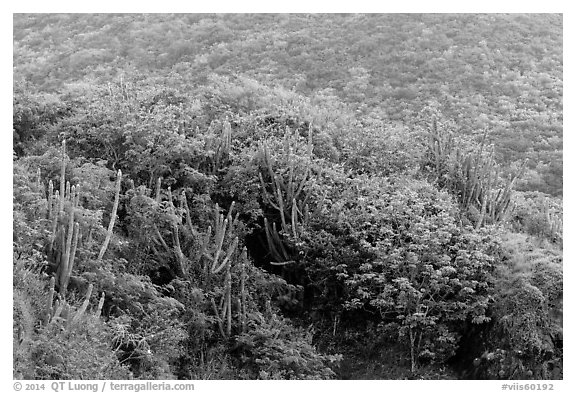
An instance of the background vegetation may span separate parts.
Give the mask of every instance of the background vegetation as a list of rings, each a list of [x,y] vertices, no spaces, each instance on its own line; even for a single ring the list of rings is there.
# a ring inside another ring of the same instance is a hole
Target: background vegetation
[[[206,15],[97,15],[23,14],[14,16],[13,180],[14,184],[14,377],[29,379],[304,379],[419,378],[562,379],[562,15]]]

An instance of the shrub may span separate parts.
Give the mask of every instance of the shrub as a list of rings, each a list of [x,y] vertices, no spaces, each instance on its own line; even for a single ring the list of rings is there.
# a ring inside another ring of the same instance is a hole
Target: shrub
[[[73,331],[68,331],[56,323],[50,324],[40,331],[32,346],[31,352],[35,363],[33,379],[131,379],[131,373],[119,363],[115,353],[110,345],[113,336],[110,327],[97,317],[90,316],[81,324],[76,326]]]
[[[563,207],[562,200],[557,198],[553,198],[538,192],[522,192],[515,195],[515,204],[514,209],[511,215],[511,225],[515,230],[524,232],[561,245],[563,238]]]
[[[14,377],[22,379],[32,379],[34,367],[34,359],[30,350],[35,338],[35,333],[37,322],[42,318],[45,311],[45,301],[46,283],[30,268],[26,268],[24,260],[16,260],[14,267],[13,294],[13,348],[14,354],[13,367]]]
[[[46,313],[49,308],[47,282],[35,269],[25,268],[23,261],[18,261],[14,268],[14,378],[35,379],[131,379],[131,374],[126,368],[121,366],[111,345],[112,339],[112,332],[109,326],[96,315],[90,314],[82,319],[81,323],[62,323],[62,318],[56,318],[46,325]],[[66,304],[60,314],[67,320],[71,320],[73,308]]]
[[[556,250],[541,248],[532,243],[526,235],[518,235],[503,237],[504,251],[511,254],[495,272],[494,302],[490,311],[493,322],[486,331],[482,352],[477,354],[474,371],[476,378],[523,379],[561,379],[563,371],[562,362],[563,347],[562,310],[563,279],[561,262],[562,258]]]
[[[239,367],[246,370],[248,379],[332,379],[335,375],[330,366],[335,366],[342,356],[336,355],[320,355],[311,344],[312,337],[301,330],[292,326],[287,320],[276,314],[271,314],[269,317],[257,324],[247,332],[236,337],[233,350],[239,362]]]
[[[334,219],[346,223],[355,240],[357,249],[369,257],[350,265],[344,259],[338,262],[348,295],[345,309],[378,313],[381,323],[390,325],[388,331],[407,344],[411,355],[413,372],[424,361],[443,362],[455,352],[462,323],[468,320],[478,323],[487,321],[486,311],[489,301],[490,274],[494,266],[494,259],[491,255],[498,244],[488,231],[473,233],[456,225],[454,206],[447,194],[439,192],[425,182],[397,183],[391,180],[371,178],[355,184],[357,190],[342,195],[338,202],[332,205]]]
[[[505,287],[498,290],[493,312],[493,317],[496,323],[489,333],[489,342],[487,348],[479,358],[477,375],[489,379],[562,379],[562,342],[561,329],[551,318],[547,298],[539,288],[522,278],[517,278],[511,282],[506,280]]]

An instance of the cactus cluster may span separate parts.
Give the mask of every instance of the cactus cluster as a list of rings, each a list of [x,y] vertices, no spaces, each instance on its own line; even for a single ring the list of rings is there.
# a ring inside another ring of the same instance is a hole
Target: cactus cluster
[[[57,260],[56,281],[58,285],[61,296],[64,298],[70,277],[74,264],[79,237],[81,236],[79,223],[75,221],[75,213],[78,207],[80,192],[80,186],[72,186],[65,180],[66,158],[66,144],[64,140],[62,144],[62,162],[60,178],[60,191],[55,191],[51,180],[48,186],[48,216],[52,221],[52,229],[50,245],[51,250],[56,251],[52,253],[58,256]]]
[[[50,247],[52,254],[58,256],[57,260],[56,283],[62,296],[65,296],[67,288],[73,268],[79,240],[82,236],[80,225],[76,220],[75,215],[78,209],[80,196],[80,185],[71,185],[65,178],[66,164],[66,141],[62,141],[62,148],[60,181],[60,190],[54,190],[53,182],[49,180],[48,189],[47,213],[51,223],[51,230]],[[106,251],[111,238],[119,202],[119,197],[122,173],[119,169],[117,176],[115,199],[106,237],[96,260],[101,261]]]
[[[232,333],[232,309],[233,305],[232,294],[232,276],[231,271],[234,261],[240,268],[240,281],[238,297],[233,301],[237,304],[239,326],[242,331],[245,327],[246,317],[246,265],[248,261],[246,247],[243,248],[239,258],[233,258],[238,246],[239,240],[238,236],[233,236],[233,229],[238,220],[238,213],[233,217],[234,202],[233,201],[225,217],[220,211],[218,204],[215,205],[214,225],[209,227],[202,240],[201,257],[205,262],[203,269],[204,275],[217,278],[219,274],[223,279],[224,293],[220,300],[218,307],[213,299],[210,300],[218,323],[219,329],[223,337],[230,337]]]
[[[53,276],[50,281],[46,310],[43,323],[46,326],[50,324],[59,322],[64,324],[66,330],[70,331],[72,327],[81,321],[88,308],[93,289],[93,284],[89,284],[84,297],[84,300],[79,308],[76,308],[70,305],[63,296],[55,293],[55,279]],[[105,293],[102,292],[97,308],[94,312],[94,316],[99,317],[101,313],[105,298]]]
[[[555,236],[559,239],[563,239],[563,215],[561,211],[559,211],[552,206],[551,208],[549,204],[544,204],[544,213],[549,232]]]
[[[67,327],[79,320],[86,311],[93,288],[93,284],[89,285],[84,302],[79,310],[74,310],[66,301],[66,292],[71,278],[79,242],[82,237],[80,223],[76,221],[76,214],[79,206],[80,194],[80,185],[72,185],[65,178],[66,164],[66,141],[62,141],[62,147],[60,181],[60,190],[54,190],[53,182],[49,180],[48,187],[47,215],[51,223],[50,252],[57,257],[56,275],[51,277],[49,288],[47,309],[44,322],[47,324],[54,320],[65,319]],[[106,238],[99,253],[98,261],[101,260],[107,248],[112,232],[119,201],[119,197],[121,178],[121,171],[118,171],[115,200]],[[103,304],[105,295],[103,292],[96,313],[99,317]],[[36,182],[41,183],[40,173]],[[57,286],[59,293],[54,293]]]
[[[193,225],[185,191],[181,192],[177,202],[169,186],[166,193],[167,199],[168,212],[177,219],[170,220],[171,246],[166,240],[156,225],[155,227],[156,239],[167,251],[175,253],[178,264],[177,276],[187,279],[193,270],[203,272],[199,280],[208,285],[213,285],[216,281],[224,286],[224,292],[217,305],[214,297],[210,300],[219,329],[223,337],[230,337],[232,333],[233,308],[236,306],[240,331],[244,331],[246,324],[246,308],[247,295],[246,291],[247,269],[248,260],[246,247],[238,254],[239,238],[234,233],[234,228],[238,221],[239,213],[233,214],[235,202],[232,202],[225,216],[217,203],[214,207],[214,217],[213,222],[204,233],[200,233]],[[186,255],[182,249],[180,237],[187,233],[193,237],[200,243],[200,250]],[[234,300],[232,286],[232,266],[237,266],[240,270],[240,281],[238,291],[238,295]],[[163,180],[158,179],[156,193],[156,203],[163,203],[160,188]]]
[[[112,85],[110,82],[107,84],[109,96],[113,99],[123,102],[128,101],[130,98],[129,83],[124,81],[123,75],[120,75],[119,81],[117,87]]]
[[[233,309],[232,287],[231,262],[227,263],[224,278],[224,293],[220,300],[218,307],[213,297],[211,303],[220,332],[224,338],[232,336],[232,322],[233,316],[232,307]],[[246,271],[247,257],[247,250],[244,246],[238,262],[240,269],[240,281],[237,298],[233,301],[236,305],[237,313],[238,325],[241,333],[245,331],[246,327],[247,313],[247,300],[246,283],[247,275]]]
[[[311,193],[306,189],[310,182],[312,155],[312,133],[309,129],[306,151],[306,164],[303,173],[298,174],[298,164],[293,150],[297,142],[297,134],[287,128],[283,141],[283,150],[280,155],[287,170],[287,174],[281,174],[274,170],[275,163],[270,154],[269,148],[266,142],[260,143],[258,156],[260,163],[261,171],[258,173],[262,191],[262,196],[265,203],[276,211],[278,215],[280,228],[277,228],[276,222],[269,223],[268,218],[264,218],[264,226],[269,252],[272,258],[271,264],[283,265],[295,262],[282,239],[281,233],[291,236],[296,241],[299,237],[300,227],[308,223],[310,218],[309,201]],[[318,208],[323,204],[319,203]]]
[[[448,170],[448,159],[456,149],[456,144],[453,136],[451,132],[439,132],[437,119],[433,118],[431,126],[427,133],[428,139],[428,143],[427,147],[429,152],[429,157],[436,176],[437,180],[441,181],[443,179],[442,175]],[[439,185],[444,186],[444,183]]]
[[[161,245],[168,254],[174,254],[176,261],[176,272],[179,277],[186,277],[191,261],[187,258],[182,250],[180,240],[181,234],[180,226],[184,218],[181,215],[183,209],[187,214],[187,222],[192,234],[197,234],[191,223],[185,192],[180,199],[180,205],[181,209],[177,209],[174,203],[174,199],[171,188],[169,186],[167,190],[168,204],[168,212],[174,219],[170,220],[170,235],[172,239],[172,246],[170,246],[162,234],[156,223],[153,224],[154,230],[154,239],[157,244]],[[161,177],[157,179],[155,198],[157,204],[163,203],[161,193],[162,181]],[[199,260],[195,258],[195,263]],[[181,208],[185,205],[185,209]]]
[[[487,132],[484,133],[481,143],[474,151],[466,152],[455,142],[453,135],[449,132],[441,132],[435,119],[429,131],[428,149],[430,154],[430,159],[437,181],[440,186],[449,190],[455,195],[463,211],[475,211],[475,225],[476,229],[487,223],[498,223],[506,220],[511,207],[511,196],[515,181],[522,175],[526,162],[518,170],[507,178],[502,177],[494,156],[494,145],[487,146],[486,141]]]
[[[223,168],[230,158],[231,144],[231,125],[229,121],[224,121],[221,132],[220,133],[212,132],[205,141],[205,151],[213,151],[213,154],[207,162],[208,172],[215,175],[219,170]]]

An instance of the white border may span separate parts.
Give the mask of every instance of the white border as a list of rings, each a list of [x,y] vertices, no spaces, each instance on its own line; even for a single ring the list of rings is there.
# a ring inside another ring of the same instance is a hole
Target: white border
[[[564,381],[555,381],[555,391],[567,391],[566,387],[573,386],[572,391],[576,388],[574,367],[574,332],[573,301],[575,293],[572,284],[574,277],[574,251],[570,240],[575,239],[573,230],[574,212],[571,202],[575,197],[572,177],[575,157],[570,154],[574,144],[574,118],[572,114],[574,99],[574,57],[573,43],[575,18],[569,10],[568,1],[541,1],[507,2],[491,0],[478,2],[448,1],[412,1],[392,2],[359,0],[330,2],[298,0],[287,2],[237,0],[200,2],[196,1],[159,1],[125,2],[103,0],[95,2],[69,1],[21,1],[3,5],[7,10],[0,14],[3,57],[3,93],[1,97],[2,121],[0,165],[2,177],[1,203],[4,208],[0,210],[1,233],[0,246],[2,261],[0,274],[5,278],[1,290],[0,315],[4,315],[5,323],[0,324],[0,332],[5,350],[0,358],[1,366],[0,380],[6,391],[12,391],[11,321],[12,277],[11,269],[12,193],[12,138],[11,134],[12,82],[12,13],[73,12],[148,12],[152,13],[179,12],[201,13],[206,12],[272,12],[276,13],[293,12],[387,12],[432,12],[436,13],[455,12],[475,13],[480,12],[509,12],[564,13],[564,68],[570,72],[564,74],[564,108],[569,108],[564,114],[564,129],[568,131],[564,136],[564,178],[564,199],[569,202],[564,205],[565,239],[564,274],[565,290],[564,314],[565,348]],[[495,381],[358,381],[304,382],[198,382],[196,391],[207,391],[215,388],[231,390],[269,391],[273,389],[279,392],[297,389],[326,389],[342,391],[364,391],[380,389],[417,390],[483,392],[500,391],[501,382]]]

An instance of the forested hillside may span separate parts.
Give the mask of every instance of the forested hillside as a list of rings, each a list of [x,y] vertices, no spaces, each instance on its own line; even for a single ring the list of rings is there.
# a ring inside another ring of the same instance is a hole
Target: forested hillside
[[[14,16],[14,98],[13,102],[14,200],[14,377],[33,379],[562,379],[562,46],[562,15],[415,15],[250,15],[222,14],[100,15],[20,14]]]

